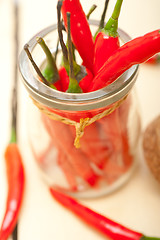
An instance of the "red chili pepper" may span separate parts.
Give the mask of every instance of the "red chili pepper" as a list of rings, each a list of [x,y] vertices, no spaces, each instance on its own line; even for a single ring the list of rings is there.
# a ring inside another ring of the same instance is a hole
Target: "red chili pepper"
[[[141,233],[132,230],[118,223],[111,220],[106,217],[95,212],[81,204],[79,202],[72,198],[50,187],[50,191],[53,197],[60,203],[65,207],[70,210],[74,213],[80,218],[85,221],[85,222],[101,232],[108,237],[109,237],[114,240],[157,240],[155,239],[160,240],[160,238],[154,238],[145,236]]]
[[[93,75],[86,67],[86,76],[81,79],[79,83],[79,85],[84,93],[87,92],[90,85],[93,79]]]
[[[63,67],[62,66],[59,70],[60,82],[62,87],[62,91],[65,92],[67,91],[69,83],[69,77],[65,68]]]
[[[150,64],[157,65],[155,64],[160,64],[160,54],[155,54],[155,55],[146,61],[145,63]]]
[[[79,0],[64,0],[63,3],[62,8],[62,12],[64,23],[67,30],[67,12],[71,12],[71,32],[72,40],[80,55],[83,61],[85,66],[92,72],[93,72],[93,68],[94,50],[94,43],[87,19],[81,5]]]
[[[62,66],[59,70],[60,82],[62,90],[62,91],[66,92],[68,88],[69,82],[69,77],[65,68],[63,67]],[[81,88],[84,93],[87,92],[88,89],[90,85],[93,78],[93,74],[87,69],[86,70],[86,76],[81,79],[79,83],[80,88]],[[54,85],[57,87],[57,86],[55,83]]]
[[[5,158],[7,171],[8,189],[8,194],[5,214],[2,223],[0,231],[0,239],[3,240],[7,240],[9,236],[12,232],[17,222],[18,217],[22,201],[24,189],[24,180],[25,182],[24,175],[24,171],[21,156],[19,152],[19,150],[16,144],[17,143],[10,143],[7,148],[5,152]]]
[[[112,55],[114,51],[118,49],[120,45],[118,36],[114,37],[107,36],[105,33],[106,32],[99,32],[95,40],[95,52],[94,69],[94,74],[96,75],[99,70],[110,56]]]
[[[119,39],[117,31],[118,25],[118,18],[120,13],[121,7],[123,0],[117,0],[114,10],[111,17],[108,21],[104,28],[102,29],[101,30],[96,37],[95,42],[94,62],[94,73],[95,75],[98,71],[103,65],[108,58],[112,55],[114,51],[118,49],[120,45]]]
[[[133,65],[142,63],[160,51],[160,30],[156,30],[154,31],[149,33],[141,37],[138,37],[126,43],[113,53],[113,55],[107,60],[94,78],[89,89],[89,91],[94,91],[104,87],[108,85],[118,78],[121,75],[128,69]]]

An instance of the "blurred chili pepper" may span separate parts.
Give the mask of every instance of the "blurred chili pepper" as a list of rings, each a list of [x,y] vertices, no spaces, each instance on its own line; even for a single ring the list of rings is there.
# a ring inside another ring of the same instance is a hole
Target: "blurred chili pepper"
[[[100,30],[100,31],[97,35],[95,41],[94,60],[94,73],[95,75],[98,71],[103,65],[108,58],[112,55],[114,51],[118,49],[120,45],[119,39],[117,31],[118,25],[118,20],[123,0],[117,0],[114,10],[111,17],[110,18],[104,28]]]
[[[142,63],[160,51],[160,31],[159,29],[152,32],[148,33],[141,37],[138,37],[126,43],[113,53],[113,55],[107,60],[94,78],[89,89],[89,91],[94,91],[104,87],[110,84],[114,81],[128,69],[133,65]]]
[[[95,212],[81,204],[79,202],[72,198],[52,188],[50,188],[50,192],[53,197],[61,204],[65,207],[70,210],[85,222],[93,227],[98,230],[106,236],[112,238],[110,239],[119,240],[160,240],[160,238],[149,237],[145,236],[141,233],[132,230],[118,223],[113,221],[106,217]]]
[[[14,228],[16,225],[18,218],[23,197],[24,187],[25,178],[24,174],[24,170],[20,153],[16,143],[12,142],[7,147],[5,153],[5,159],[7,172],[8,188],[8,193],[6,205],[6,209],[2,223],[0,231],[0,239],[3,240],[7,240],[9,236],[12,232]]]
[[[64,0],[63,3],[62,8],[62,12],[64,23],[67,30],[67,12],[71,12],[71,32],[72,40],[81,57],[83,61],[85,66],[93,73],[93,69],[94,49],[94,43],[87,19],[81,5],[79,0]]]
[[[5,151],[5,159],[7,179],[8,187],[8,191],[6,203],[6,207],[0,229],[0,240],[7,240],[11,233],[13,238],[13,239],[17,239],[17,235],[18,223],[17,223],[23,198],[25,178],[24,169],[21,156],[17,144],[17,110],[18,106],[17,99],[18,86],[17,82],[18,76],[18,70],[17,66],[18,60],[19,38],[19,27],[18,23],[19,9],[18,1],[14,2],[15,25],[15,32],[14,38],[15,50],[14,48],[15,57],[14,78],[12,94],[11,105],[12,114],[11,115],[11,137],[10,142],[7,147]]]

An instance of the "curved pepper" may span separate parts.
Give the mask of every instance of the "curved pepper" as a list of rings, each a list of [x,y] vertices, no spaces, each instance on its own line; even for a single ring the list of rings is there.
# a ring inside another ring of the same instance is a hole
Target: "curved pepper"
[[[113,53],[113,55],[107,60],[94,78],[90,86],[89,91],[94,91],[104,87],[110,84],[114,81],[133,65],[142,63],[146,61],[151,57],[160,51],[160,31],[159,29],[144,35],[145,36],[139,37],[138,37],[126,43]]]
[[[83,61],[85,66],[92,72],[93,72],[93,68],[94,50],[94,43],[92,35],[89,26],[86,16],[83,10],[79,0],[64,0],[63,3],[61,11],[62,11],[63,18],[66,29],[67,29],[67,12],[71,12],[71,32],[72,40],[80,55]]]
[[[51,194],[54,198],[56,200],[65,207],[73,212],[77,216],[85,222],[93,227],[102,233],[106,236],[109,237],[114,240],[160,240],[160,238],[149,237],[145,236],[141,233],[132,230],[104,216],[99,214],[79,203],[79,202],[72,198],[52,188],[50,188],[50,192]]]

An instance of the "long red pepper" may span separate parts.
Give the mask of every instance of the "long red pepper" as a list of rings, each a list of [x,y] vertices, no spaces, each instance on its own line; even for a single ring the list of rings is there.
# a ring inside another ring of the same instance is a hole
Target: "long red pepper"
[[[119,39],[117,31],[118,25],[118,18],[120,13],[121,7],[123,0],[117,0],[114,10],[112,14],[112,15],[103,29],[101,29],[101,30],[96,37],[95,41],[94,60],[94,73],[95,75],[98,71],[103,65],[108,58],[112,55],[114,51],[118,49],[120,45]]]
[[[93,73],[93,69],[94,49],[94,43],[87,19],[81,5],[79,0],[64,0],[63,3],[62,8],[62,12],[64,23],[67,30],[67,15],[66,17],[67,12],[71,12],[71,32],[72,40],[82,59],[85,66]]]
[[[8,193],[6,205],[6,209],[2,223],[0,231],[0,239],[3,240],[7,240],[16,225],[18,218],[22,201],[23,197],[24,187],[24,183],[25,179],[24,174],[24,170],[20,153],[16,143],[10,143],[7,147],[6,151],[5,152],[5,157],[7,173],[8,187]]]
[[[104,87],[110,84],[126,71],[128,69],[133,65],[142,63],[146,61],[155,54],[159,52],[160,52],[160,31],[159,29],[144,35],[145,36],[139,37],[138,37],[126,43],[113,53],[113,55],[107,60],[94,78],[89,89],[89,91],[94,91]]]
[[[23,198],[25,179],[24,169],[21,156],[17,144],[17,116],[18,100],[17,102],[18,84],[17,80],[18,78],[18,67],[17,69],[19,46],[19,28],[18,21],[19,11],[19,7],[16,1],[14,3],[15,25],[15,33],[14,37],[15,51],[15,63],[13,85],[11,104],[11,112],[12,110],[11,117],[11,137],[10,142],[6,148],[4,158],[5,156],[6,171],[8,187],[8,192],[7,196],[6,207],[3,219],[0,228],[0,240],[7,240],[12,233],[12,239],[17,239],[18,219]]]
[[[80,218],[88,224],[95,228],[108,237],[109,237],[114,240],[157,240],[155,239],[160,240],[160,238],[154,238],[145,236],[141,233],[132,230],[118,223],[113,221],[106,217],[102,215],[97,213],[81,204],[79,202],[72,198],[52,188],[50,188],[51,195],[61,204],[65,207],[70,210]]]
[[[67,40],[67,44],[64,43],[66,42],[64,42],[62,29],[63,27],[61,19],[61,10],[63,2],[63,0],[59,0],[57,4],[57,13],[58,29],[59,41],[61,46],[62,52],[62,60],[61,64],[63,65],[66,70],[69,76],[69,70],[70,66],[69,61],[68,50],[66,45],[69,45],[68,44],[68,38]],[[80,65],[77,64],[75,60],[75,56],[74,56],[73,57],[73,68],[75,76],[80,72]],[[74,54],[73,53],[72,51],[73,56]],[[73,48],[73,43],[72,46]]]
[[[65,13],[68,15],[69,13],[69,24],[67,23],[68,34],[67,32],[68,38],[67,40],[68,50],[63,40],[62,27],[62,25],[60,17],[60,13],[62,6],[63,1],[59,0],[57,6],[58,26],[58,32],[61,45],[62,49],[63,57],[63,62],[64,67],[62,66],[59,72],[61,76],[61,83],[63,91],[70,91],[70,87],[75,85],[75,83],[78,88],[80,87],[84,93],[85,91],[86,93],[86,85],[89,86],[93,77],[92,73],[86,68],[84,66],[85,70],[86,71],[82,71],[82,69],[75,61],[72,56],[73,54],[71,38],[71,32],[70,34],[71,28],[70,19],[71,17],[69,12]],[[72,81],[69,81],[69,76],[70,70],[73,68],[72,76],[74,73],[74,77],[76,77],[76,80]],[[90,10],[87,16],[87,20],[88,19],[90,14],[92,13],[95,8],[95,6],[93,6]],[[73,66],[72,67],[70,63],[69,65],[69,60],[73,60],[70,62],[73,62]],[[76,83],[77,78],[79,82],[80,80],[80,84]],[[80,85],[81,85],[83,86],[81,87]]]

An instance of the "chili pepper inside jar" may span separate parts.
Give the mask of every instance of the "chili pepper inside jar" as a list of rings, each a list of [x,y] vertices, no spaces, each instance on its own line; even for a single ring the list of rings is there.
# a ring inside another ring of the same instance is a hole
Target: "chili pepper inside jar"
[[[39,167],[48,184],[74,196],[74,197],[85,198],[99,197],[112,192],[128,181],[131,176],[136,165],[136,150],[140,133],[140,119],[135,88],[135,84],[138,73],[138,65],[134,65],[115,81],[111,84],[97,91],[86,93],[68,93],[56,90],[47,86],[40,81],[23,50],[20,56],[20,70],[22,74],[24,84],[30,96],[28,112],[29,130],[29,139],[35,160]],[[57,33],[56,24],[43,30],[31,39],[28,43],[32,55],[40,67],[44,59],[43,53],[37,44],[36,37],[39,36],[45,39],[49,48],[53,50],[56,45]],[[120,39],[124,42],[130,41],[130,37],[123,31],[119,30]],[[97,23],[92,20],[91,24],[94,29]]]

